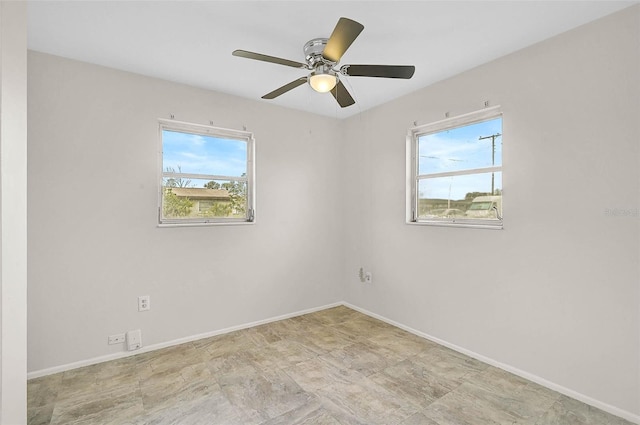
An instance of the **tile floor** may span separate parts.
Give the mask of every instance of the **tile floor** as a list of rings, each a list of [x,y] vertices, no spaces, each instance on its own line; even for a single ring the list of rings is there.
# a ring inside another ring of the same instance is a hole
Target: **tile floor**
[[[29,425],[60,424],[166,425],[170,424],[191,425],[235,424],[247,425],[324,424],[480,425],[489,424],[567,425],[590,424],[622,425],[631,423],[493,367],[345,307],[337,307],[319,312],[134,356],[31,380],[28,384]]]

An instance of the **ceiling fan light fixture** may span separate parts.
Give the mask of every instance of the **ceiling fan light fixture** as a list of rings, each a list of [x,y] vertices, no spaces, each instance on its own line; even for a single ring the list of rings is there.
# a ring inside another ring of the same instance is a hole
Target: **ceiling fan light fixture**
[[[336,86],[337,82],[337,76],[333,73],[330,72],[324,73],[325,72],[317,73],[314,72],[309,78],[309,83],[312,88],[317,92],[321,93],[325,93],[329,92]]]

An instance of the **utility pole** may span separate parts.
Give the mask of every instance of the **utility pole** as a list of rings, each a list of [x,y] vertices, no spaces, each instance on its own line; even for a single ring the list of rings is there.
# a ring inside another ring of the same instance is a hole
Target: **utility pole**
[[[497,133],[489,136],[479,137],[479,140],[482,140],[491,138],[492,142],[492,167],[495,166],[495,140],[496,138],[501,136],[501,133]],[[494,172],[492,172],[491,181],[491,195],[494,195]]]

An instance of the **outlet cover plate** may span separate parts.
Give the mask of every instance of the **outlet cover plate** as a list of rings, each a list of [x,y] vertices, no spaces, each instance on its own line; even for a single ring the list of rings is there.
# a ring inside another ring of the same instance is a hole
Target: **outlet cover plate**
[[[142,348],[142,344],[141,331],[140,329],[136,330],[128,331],[126,334],[127,347],[129,351],[136,350]]]
[[[148,295],[144,296],[139,296],[138,299],[138,310],[139,312],[146,311],[150,310],[150,297],[151,296]]]
[[[122,343],[126,342],[125,341],[125,334],[116,334],[108,337],[108,344],[111,345]]]

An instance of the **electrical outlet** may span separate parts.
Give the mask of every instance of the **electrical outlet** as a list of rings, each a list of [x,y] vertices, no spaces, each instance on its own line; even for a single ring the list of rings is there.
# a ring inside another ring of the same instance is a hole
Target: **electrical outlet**
[[[125,334],[116,334],[108,337],[108,344],[111,345],[122,343],[126,342],[125,341]]]
[[[150,297],[151,296],[148,295],[144,296],[139,296],[138,299],[138,310],[139,312],[146,311],[150,310]]]
[[[365,283],[371,284],[372,282],[372,273],[370,272],[366,272],[365,275]]]

